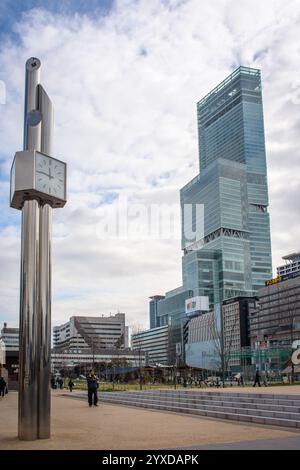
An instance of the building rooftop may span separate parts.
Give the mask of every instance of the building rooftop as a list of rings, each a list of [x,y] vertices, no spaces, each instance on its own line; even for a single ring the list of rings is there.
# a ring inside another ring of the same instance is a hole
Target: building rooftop
[[[283,260],[292,261],[299,259],[300,259],[300,252],[294,252],[296,253],[289,254],[282,257]]]
[[[241,66],[238,67],[238,68],[227,77],[212,90],[200,100],[197,104],[200,106],[204,104],[208,98],[218,93],[227,85],[231,82],[239,75],[243,73],[245,74],[252,75],[260,75],[260,71],[261,70],[252,68]]]

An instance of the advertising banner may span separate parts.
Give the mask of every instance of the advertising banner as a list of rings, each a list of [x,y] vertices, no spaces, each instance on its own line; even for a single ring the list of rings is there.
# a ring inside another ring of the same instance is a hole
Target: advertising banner
[[[209,311],[209,300],[207,296],[195,296],[197,297],[190,298],[185,301],[185,311],[187,315],[192,315],[196,312],[203,311]]]

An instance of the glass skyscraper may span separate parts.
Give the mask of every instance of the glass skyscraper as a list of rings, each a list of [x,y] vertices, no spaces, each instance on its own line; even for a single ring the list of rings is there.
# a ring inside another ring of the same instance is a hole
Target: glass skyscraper
[[[194,295],[209,295],[211,305],[236,296],[253,296],[272,275],[270,228],[268,209],[268,193],[261,84],[260,71],[252,68],[240,67],[197,103],[200,170],[200,174],[181,189],[182,225],[182,247],[184,253],[182,265],[184,289],[193,291]],[[201,237],[197,232],[194,240],[187,239],[186,233],[196,229],[196,213],[194,209],[197,204],[204,205],[204,225]],[[193,209],[189,214],[183,209],[186,204],[192,205]]]

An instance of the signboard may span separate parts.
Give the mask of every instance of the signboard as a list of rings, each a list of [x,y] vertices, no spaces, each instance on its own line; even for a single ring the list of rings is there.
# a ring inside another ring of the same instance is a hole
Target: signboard
[[[209,301],[208,296],[195,296],[197,297],[190,298],[185,301],[185,311],[187,315],[192,315],[196,312],[203,311],[209,311]]]
[[[300,349],[297,349],[297,350],[293,352],[291,359],[292,359],[292,363],[295,365],[300,365]]]
[[[295,278],[300,276],[300,271],[298,271],[296,272],[287,274],[279,276],[278,276],[275,278],[265,281],[265,286],[269,286],[275,284],[291,279]]]
[[[6,363],[6,347],[4,342],[1,338],[0,341],[0,365],[2,365]]]
[[[181,355],[182,351],[182,346],[180,342],[178,343],[176,343],[176,355],[179,356]]]

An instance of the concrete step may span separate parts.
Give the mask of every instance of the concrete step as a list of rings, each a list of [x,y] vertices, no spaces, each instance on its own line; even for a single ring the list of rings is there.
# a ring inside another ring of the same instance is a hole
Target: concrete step
[[[175,398],[171,400],[163,400],[159,397],[152,397],[151,400],[145,397],[135,397],[134,400],[137,403],[143,403],[146,401],[154,403],[164,404],[173,406],[193,408],[210,409],[215,411],[219,410],[245,414],[261,415],[275,417],[282,417],[290,419],[300,420],[300,413],[294,410],[278,409],[275,407],[271,410],[264,408],[262,404],[260,409],[257,404],[255,408],[250,406],[246,407],[237,402],[234,407],[231,403],[229,405],[222,402],[206,403],[200,402],[196,402],[193,400],[180,400]],[[121,399],[130,401],[133,399],[127,396],[119,398],[115,397],[105,396],[109,400],[115,400],[117,401]]]
[[[270,400],[274,401],[275,400],[279,402],[294,401],[298,402],[300,405],[300,395],[283,395],[271,394],[263,393],[265,394],[257,393],[240,393],[209,391],[210,392],[202,391],[194,391],[172,390],[165,390],[151,391],[144,390],[146,391],[141,391],[127,392],[130,393],[141,393],[149,395],[154,394],[167,395],[176,394],[193,396],[197,396],[216,397],[228,397],[228,399],[235,400],[238,396],[241,400],[245,399],[258,400],[256,399]],[[116,393],[128,393],[126,392],[113,392]],[[300,393],[300,387],[299,390]]]
[[[116,404],[154,409],[164,411],[170,411],[218,418],[239,421],[250,422],[260,424],[264,424],[296,428],[300,428],[300,415],[295,416],[297,419],[288,417],[288,415],[284,416],[267,416],[263,413],[259,414],[258,413],[252,414],[250,412],[246,413],[244,409],[229,408],[225,410],[220,407],[209,408],[190,406],[189,405],[164,403],[145,399],[134,400],[127,398],[118,398],[120,399],[105,397],[101,396],[101,400],[112,404]]]
[[[184,394],[180,391],[172,393],[172,392],[163,394],[155,391],[150,393],[140,391],[142,392],[113,392],[115,396],[128,396],[133,398],[133,393],[135,397],[141,396],[150,398],[159,396],[162,399],[167,399],[172,400],[173,396],[177,399],[184,399],[195,400],[195,402],[212,402],[221,401],[224,403],[235,403],[238,401],[242,406],[243,402],[247,407],[253,405],[253,406],[257,404],[258,406],[265,405],[267,410],[269,406],[285,407],[288,406],[292,408],[287,411],[296,411],[300,409],[300,399],[281,400],[277,400],[276,395],[273,395],[273,399],[266,399],[258,397],[255,398],[251,397],[238,396],[233,397],[227,394],[217,395],[218,394],[208,395],[201,393],[195,393],[189,392],[188,394]],[[110,392],[101,392],[104,393],[112,393]]]
[[[157,395],[144,395],[142,393],[134,393],[134,400],[144,399],[164,401],[168,403],[173,403],[175,400],[177,404],[191,403],[194,406],[213,406],[232,407],[238,404],[239,408],[261,410],[291,413],[300,413],[300,406],[284,405],[270,404],[266,404],[258,402],[243,402],[236,400],[233,402],[229,400],[215,398],[214,400],[210,400],[200,397],[194,397],[175,395],[164,397]],[[122,394],[113,393],[114,399],[124,398],[133,399],[131,392],[122,392]],[[110,398],[111,394],[110,392],[103,392],[101,396]]]
[[[219,418],[264,424],[300,428],[300,406],[292,406],[295,401],[298,405],[299,399],[286,400],[290,403],[278,405],[277,395],[270,395],[274,399],[268,398],[274,403],[263,403],[263,397],[256,397],[252,400],[253,394],[246,398],[244,394],[234,394],[234,396],[228,393],[210,395],[209,397],[203,396],[202,392],[198,393],[177,391],[174,390],[161,393],[161,391],[119,392],[103,392],[99,394],[100,400],[110,403],[131,406],[143,407],[167,411],[172,411]],[[245,398],[251,399],[246,403]]]

